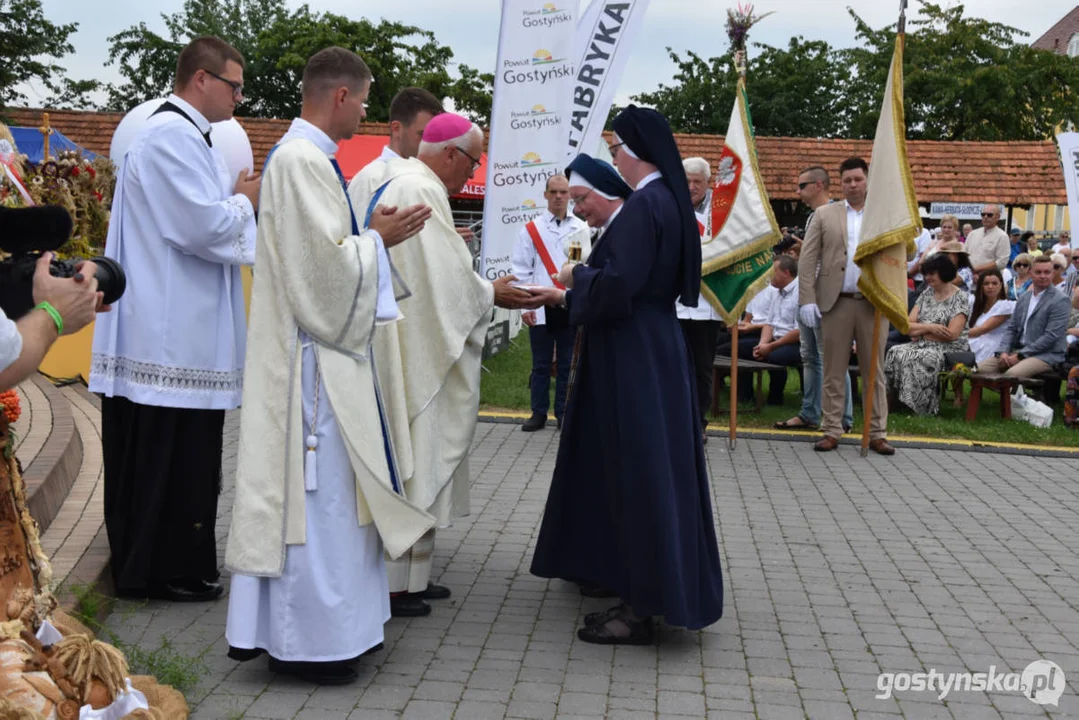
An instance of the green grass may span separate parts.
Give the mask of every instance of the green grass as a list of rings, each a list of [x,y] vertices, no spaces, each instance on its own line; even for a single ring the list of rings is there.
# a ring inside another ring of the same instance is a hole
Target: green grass
[[[207,670],[204,658],[205,652],[199,655],[190,655],[176,650],[167,637],[162,637],[157,647],[150,649],[125,641],[101,622],[113,606],[116,600],[101,593],[91,584],[72,584],[59,587],[55,594],[75,600],[70,614],[86,626],[100,639],[114,646],[124,654],[133,675],[152,675],[161,683],[171,686],[185,693],[193,689]],[[124,610],[121,616],[133,614],[140,605],[132,605]]]
[[[1002,420],[999,415],[1000,399],[996,392],[985,390],[976,420],[968,424],[965,418],[966,406],[953,407],[951,390],[941,405],[940,415],[931,417],[899,412],[889,413],[888,430],[891,436],[904,435],[948,439],[1058,446],[1079,446],[1079,433],[1063,426],[1062,403],[1055,404],[1053,423],[1049,428],[1038,428],[1019,420]],[[481,384],[481,410],[528,412],[530,405],[528,382],[531,365],[531,358],[527,333],[521,332],[510,349],[485,361]],[[787,382],[784,406],[765,406],[762,413],[756,414],[752,405],[739,405],[738,428],[772,428],[773,423],[796,416],[801,404],[800,387],[795,373],[791,372]],[[862,425],[861,408],[855,403],[855,432],[860,432]],[[713,422],[723,426],[728,422],[726,412],[712,418]],[[726,405],[727,389],[725,384],[721,404]],[[764,386],[766,393],[770,377],[765,374]]]

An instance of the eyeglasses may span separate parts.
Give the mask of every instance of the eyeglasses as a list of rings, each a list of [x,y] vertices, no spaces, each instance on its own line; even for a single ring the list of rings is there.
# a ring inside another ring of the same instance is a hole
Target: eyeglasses
[[[578,197],[575,197],[571,195],[569,199],[575,204],[578,204],[582,202],[593,192],[594,188],[590,188],[586,193]]]
[[[457,146],[454,146],[458,151],[471,161],[472,169],[473,173],[481,164],[480,160],[472,156],[466,151],[464,149]]]
[[[1030,264],[1028,263],[1013,263],[1013,268],[1025,268],[1030,266]]]
[[[243,95],[243,85],[242,83],[230,80],[208,70],[204,69],[203,70],[206,74],[228,85],[232,88],[234,99],[240,99]]]
[[[609,151],[613,158],[617,153],[618,149],[624,145],[625,145],[625,141],[618,143],[609,146]]]
[[[998,213],[983,213],[982,212],[981,217],[996,217]]]
[[[808,181],[806,182],[799,182],[797,185],[798,189],[801,190],[805,189],[808,186],[813,184],[817,181]]]
[[[1063,265],[1058,264],[1054,263],[1053,268],[1057,270],[1061,270],[1065,269],[1065,266]]]

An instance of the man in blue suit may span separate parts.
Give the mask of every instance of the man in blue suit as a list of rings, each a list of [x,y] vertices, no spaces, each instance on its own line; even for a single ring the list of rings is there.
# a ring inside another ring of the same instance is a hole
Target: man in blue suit
[[[1054,365],[1064,361],[1066,348],[1066,334],[1070,310],[1070,299],[1052,285],[1053,264],[1049,256],[1040,256],[1033,259],[1031,291],[1020,296],[995,356],[979,363],[979,371],[987,373],[1003,373],[1015,377],[1032,377],[1052,369]]]

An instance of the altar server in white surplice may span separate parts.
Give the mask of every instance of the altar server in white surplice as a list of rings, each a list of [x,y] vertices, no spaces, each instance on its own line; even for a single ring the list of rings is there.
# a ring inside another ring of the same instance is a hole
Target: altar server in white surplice
[[[211,123],[227,120],[242,97],[244,60],[237,50],[218,38],[201,37],[188,44],[179,55],[173,93],[147,121],[119,165],[105,254],[125,268],[128,288],[113,312],[98,317],[94,332],[89,390],[101,394],[104,510],[114,584],[119,596],[162,598],[175,601],[208,601],[221,596],[215,533],[221,478],[222,438],[225,411],[240,405],[246,327],[240,265],[252,265],[255,255],[255,218],[260,178],[245,171],[234,179],[213,142]]]
[[[358,678],[350,663],[383,642],[383,625],[390,617],[383,551],[398,556],[434,525],[434,518],[405,499],[384,431],[385,421],[369,344],[376,326],[395,322],[399,316],[386,249],[419,231],[431,212],[423,206],[373,209],[369,228],[361,233],[334,156],[339,141],[351,137],[362,117],[371,79],[370,70],[356,54],[335,46],[313,55],[304,71],[302,113],[267,159],[260,217],[257,273],[253,288],[234,506],[226,556],[227,567],[233,572],[226,632],[232,658],[246,660],[268,652],[271,671],[290,673],[319,684],[343,684]]]
[[[374,345],[380,385],[390,424],[390,435],[407,499],[436,517],[440,528],[468,511],[468,453],[476,425],[479,400],[480,362],[493,305],[512,309],[537,307],[542,302],[509,284],[517,279],[510,275],[491,283],[474,273],[471,254],[454,227],[448,196],[461,190],[478,165],[483,149],[483,132],[464,117],[444,112],[428,122],[417,158],[388,161],[385,181],[372,198],[351,194],[356,213],[365,214],[373,200],[390,205],[428,204],[433,216],[416,238],[391,250],[393,264],[411,293],[399,322],[376,329]],[[396,615],[426,615],[431,611],[424,599],[449,596],[450,590],[430,583],[435,534],[433,529],[403,557],[386,565]]]

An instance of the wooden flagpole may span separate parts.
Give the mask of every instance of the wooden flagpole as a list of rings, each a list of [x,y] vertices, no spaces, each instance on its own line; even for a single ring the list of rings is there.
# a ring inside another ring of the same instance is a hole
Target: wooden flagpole
[[[729,449],[734,450],[736,442],[737,412],[738,383],[737,380],[737,368],[739,343],[738,336],[738,324],[734,323],[731,332],[732,339],[731,352],[730,381],[729,414]]]
[[[863,409],[864,413],[861,452],[862,457],[867,457],[869,449],[871,420],[873,411],[873,402],[878,364],[878,358],[880,342],[880,332],[882,320],[882,314],[879,308],[874,309],[874,318],[868,379],[863,376]],[[859,350],[859,364],[860,368],[865,361]]]

